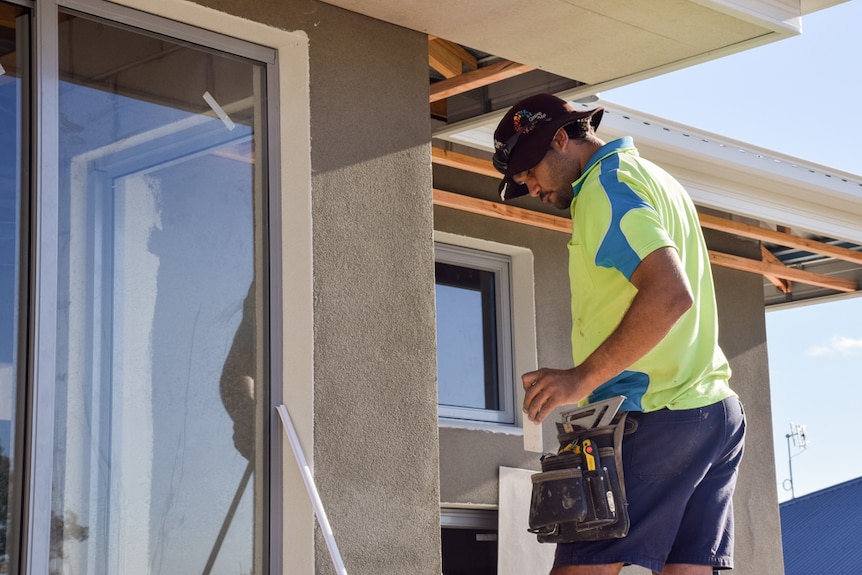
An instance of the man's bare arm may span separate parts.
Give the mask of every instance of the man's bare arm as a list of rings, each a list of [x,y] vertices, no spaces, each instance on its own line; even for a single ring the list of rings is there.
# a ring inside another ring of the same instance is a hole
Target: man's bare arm
[[[581,364],[571,369],[563,370],[544,368],[523,375],[522,380],[525,390],[524,411],[533,422],[541,422],[555,407],[578,403],[603,383],[622,372],[655,347],[666,335],[693,303],[693,295],[676,250],[669,247],[654,251],[641,262],[630,279],[638,291],[621,322],[608,338]]]

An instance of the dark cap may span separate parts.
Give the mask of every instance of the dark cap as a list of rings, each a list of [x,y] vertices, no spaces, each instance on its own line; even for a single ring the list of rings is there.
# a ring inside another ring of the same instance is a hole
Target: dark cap
[[[540,162],[550,147],[552,140],[558,129],[567,124],[583,118],[590,118],[590,122],[594,130],[598,128],[604,109],[600,106],[590,110],[576,111],[570,103],[550,94],[538,94],[525,99],[514,105],[501,120],[494,134],[495,153],[493,157],[493,166],[505,176],[499,187],[500,197],[504,201],[528,194],[527,187],[514,181],[512,176],[530,169]]]

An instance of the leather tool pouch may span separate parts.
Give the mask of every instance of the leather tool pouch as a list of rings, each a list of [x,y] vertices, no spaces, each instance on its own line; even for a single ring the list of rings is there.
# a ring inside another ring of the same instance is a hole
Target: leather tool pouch
[[[546,454],[541,457],[542,472],[532,475],[532,494],[529,521],[529,532],[536,534],[539,542],[552,543],[599,540],[624,537],[628,533],[629,521],[622,464],[622,440],[624,435],[635,431],[636,421],[627,420],[625,412],[616,416],[610,425],[567,432],[560,423],[558,436],[560,447],[557,453]]]

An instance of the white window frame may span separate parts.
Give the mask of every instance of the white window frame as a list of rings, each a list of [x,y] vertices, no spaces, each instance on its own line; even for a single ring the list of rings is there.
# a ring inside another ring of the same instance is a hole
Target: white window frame
[[[294,416],[294,424],[308,463],[313,468],[313,319],[312,267],[309,54],[308,37],[304,32],[283,30],[182,0],[111,0],[114,5],[134,9],[139,14],[104,16],[107,20],[150,29],[149,14],[208,32],[274,49],[276,54],[268,80],[268,99],[276,104],[269,110],[291,110],[269,115],[270,166],[273,188],[270,199],[270,312],[272,316],[269,357],[272,400],[282,400]],[[53,354],[56,292],[51,267],[56,261],[56,199],[50,192],[56,189],[58,75],[57,13],[60,7],[92,13],[108,8],[108,3],[91,0],[40,0],[37,7],[25,0],[24,5],[37,9],[33,30],[40,47],[34,58],[34,114],[36,194],[40,199],[37,211],[34,256],[39,272],[32,288],[36,294],[34,341],[35,356],[31,437],[28,443],[34,453],[27,490],[30,494],[25,515],[27,534],[23,554],[27,573],[47,573],[50,530],[51,452],[35,446],[51,445],[53,434]],[[264,569],[271,573],[314,573],[314,515],[300,469],[293,462],[293,454],[279,427],[274,424],[270,457],[272,524],[268,552],[254,550],[268,564]],[[174,36],[194,43],[197,38],[191,29]],[[223,50],[234,53],[236,45]],[[278,134],[291,134],[282,140]]]
[[[280,316],[280,326],[291,326],[271,335],[271,361],[273,396],[280,390],[282,400],[290,412],[308,464],[313,470],[313,329],[311,199],[309,39],[304,32],[283,30],[182,0],[112,0],[117,3],[218,33],[276,49],[277,85],[273,86],[278,109],[291,111],[270,118],[270,129],[288,137],[280,138],[277,155],[271,154],[271,163],[278,168],[279,202],[270,206],[273,222],[277,222],[270,239],[272,273],[271,298],[271,314]],[[269,557],[271,573],[314,573],[314,515],[310,500],[305,495],[305,484],[290,447],[280,427],[273,428],[272,466],[274,475],[281,473],[281,491],[270,496],[275,520],[280,514],[281,528],[272,527]]]
[[[514,413],[514,383],[512,349],[512,302],[510,293],[511,273],[511,258],[506,255],[438,242],[435,246],[435,262],[453,265],[492,273],[494,278],[495,328],[494,340],[497,350],[497,381],[498,409],[456,406],[438,403],[439,417],[454,419],[482,421],[514,425],[516,420]]]
[[[449,246],[504,256],[510,260],[508,288],[508,295],[510,311],[508,351],[500,350],[500,355],[507,357],[506,365],[510,366],[506,376],[513,403],[513,423],[501,423],[477,419],[453,418],[440,406],[439,426],[484,429],[507,433],[522,434],[524,422],[521,406],[523,402],[524,393],[520,378],[521,374],[536,369],[538,364],[536,343],[533,253],[527,248],[434,230],[434,240],[436,245],[444,244]]]

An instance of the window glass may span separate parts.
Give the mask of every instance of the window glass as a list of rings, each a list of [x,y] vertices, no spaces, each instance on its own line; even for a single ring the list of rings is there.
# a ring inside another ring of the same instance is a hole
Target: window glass
[[[28,21],[27,10],[0,2],[0,151],[0,259],[0,573],[6,573],[8,558],[15,546],[12,529],[9,524],[14,500],[12,496],[20,481],[20,474],[15,463],[16,414],[18,370],[21,266],[22,204],[23,169],[27,160],[22,134],[26,129],[26,102],[23,83],[24,65],[27,61],[26,32]]]
[[[495,277],[493,272],[438,262],[435,267],[436,281],[438,350],[438,402],[445,405],[494,410],[499,409],[497,387],[496,350],[497,344],[495,294]]]
[[[59,254],[55,433],[50,572],[85,574],[258,573],[266,538],[266,488],[260,479],[266,445],[262,432],[267,390],[262,350],[266,349],[264,210],[265,200],[264,67],[257,63],[73,13],[61,13],[59,21]]]
[[[439,414],[446,418],[496,422],[514,424],[512,372],[510,277],[510,260],[508,256],[437,243],[435,263],[437,335],[438,388]]]

